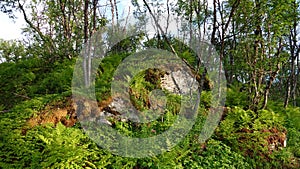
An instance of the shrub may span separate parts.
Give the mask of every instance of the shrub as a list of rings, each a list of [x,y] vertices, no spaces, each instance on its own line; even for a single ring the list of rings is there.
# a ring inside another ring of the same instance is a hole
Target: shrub
[[[228,107],[232,107],[236,106],[240,107],[245,108],[248,106],[249,100],[247,95],[245,91],[243,91],[243,87],[240,85],[237,84],[230,86],[227,90],[226,96],[227,94],[226,100],[226,104]]]
[[[286,130],[283,126],[282,118],[277,114],[271,111],[261,110],[256,113],[250,110],[246,110],[236,107],[229,111],[224,121],[222,121],[220,125],[216,131],[217,136],[236,151],[240,152],[248,156],[254,157],[258,156],[262,158],[269,158],[270,149],[269,148],[269,137],[273,136],[277,138],[278,137],[285,137]],[[283,134],[278,135],[282,132]]]

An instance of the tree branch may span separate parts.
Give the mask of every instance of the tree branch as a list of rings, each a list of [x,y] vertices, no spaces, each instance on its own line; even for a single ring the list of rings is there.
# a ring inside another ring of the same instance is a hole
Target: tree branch
[[[22,4],[21,4],[19,0],[18,1],[18,5],[23,15],[25,21],[30,27],[31,28],[36,32],[37,32],[41,39],[45,42],[49,42],[50,44],[50,46],[52,51],[55,51],[55,48],[53,44],[52,40],[48,39],[50,38],[45,37],[43,33],[42,33],[40,29],[35,26],[34,25],[28,18],[24,8]]]

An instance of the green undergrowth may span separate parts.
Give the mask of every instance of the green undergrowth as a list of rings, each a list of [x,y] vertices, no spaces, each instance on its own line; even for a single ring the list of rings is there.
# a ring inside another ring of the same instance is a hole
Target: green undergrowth
[[[125,53],[126,54],[118,54],[120,55],[114,54],[110,55],[104,58],[101,62],[98,69],[97,74],[95,81],[95,89],[96,97],[97,101],[101,101],[106,99],[112,94],[110,93],[111,87],[111,82],[114,75],[115,71],[117,67],[125,57],[129,55]]]
[[[259,110],[257,113],[250,110],[244,110],[238,107],[233,107],[226,115],[225,120],[222,121],[216,131],[216,137],[231,148],[232,150],[245,156],[248,163],[254,168],[299,168],[299,159],[297,156],[297,150],[299,150],[299,129],[289,125],[296,125],[294,120],[289,119],[289,112],[285,116],[281,113],[276,113],[271,110]],[[270,141],[273,141],[276,146],[275,149],[270,149]],[[287,147],[283,149],[283,140],[287,138]],[[293,108],[293,112],[299,108]],[[293,116],[297,116],[294,113]]]
[[[7,63],[5,62],[0,64],[0,91],[1,95],[0,104],[0,108],[7,110],[11,108],[15,105],[23,101],[32,99],[37,96],[43,96],[46,94],[55,94],[62,93],[71,89],[71,83],[73,71],[74,60],[65,60],[61,62],[57,62],[50,64],[43,60],[38,58],[31,58],[26,60],[15,63]]]
[[[200,105],[195,123],[185,137],[176,145],[156,156],[144,158],[136,158],[122,157],[114,154],[98,145],[89,138],[78,121],[73,127],[66,127],[62,123],[38,125],[31,128],[27,126],[28,119],[38,116],[48,107],[64,107],[71,95],[71,87],[72,71],[75,61],[70,59],[50,66],[38,59],[31,59],[17,63],[0,63],[0,90],[1,94],[0,107],[0,168],[154,168],[277,168],[299,168],[300,109],[290,107],[286,109],[278,108],[277,103],[268,104],[268,109],[255,112],[247,110],[246,96],[240,92],[241,86],[229,88],[226,105],[230,109],[223,116],[219,126],[212,137],[204,143],[199,142],[199,137],[207,116],[211,109],[212,100],[211,91],[205,91],[201,93]],[[166,100],[166,107],[159,117],[149,123],[137,123],[112,119],[112,127],[123,135],[140,138],[154,137],[168,130],[173,125],[179,113],[181,96],[163,90]],[[149,95],[153,94],[152,91],[161,90],[159,78],[164,72],[160,70],[149,69],[141,72],[130,81],[130,98],[133,105],[141,112],[148,113],[151,107]],[[112,77],[117,66],[128,54],[119,55],[114,54],[105,58],[99,68],[95,82],[97,102],[104,101],[111,96],[110,92]],[[277,149],[270,153],[266,140],[272,133],[268,131],[278,131],[277,135],[287,132],[287,147]],[[133,146],[129,148],[138,151],[138,147]],[[154,101],[163,101],[158,98]]]
[[[138,159],[117,156],[98,146],[91,140],[88,137],[78,125],[69,128],[59,123],[55,126],[51,124],[41,126],[37,126],[22,133],[27,119],[36,114],[48,104],[61,101],[64,98],[59,95],[47,95],[46,97],[38,98],[24,102],[14,107],[10,113],[4,113],[0,114],[1,140],[0,145],[1,151],[0,155],[1,159],[0,164],[0,168],[135,168],[133,167],[143,168],[212,168],[210,167],[237,168],[240,166],[248,166],[241,155],[233,151],[227,146],[221,142],[216,140],[209,140],[203,148],[198,141],[198,137],[203,123],[205,119],[204,116],[198,116],[195,126],[183,140],[169,151],[155,157]],[[203,107],[200,112],[204,111]]]
[[[236,108],[229,112],[217,130],[218,136],[222,132],[223,140],[215,136],[203,144],[198,141],[198,137],[201,131],[207,112],[203,106],[199,110],[199,115],[193,128],[188,134],[179,144],[160,155],[152,157],[138,159],[118,156],[102,148],[92,141],[88,137],[81,128],[79,124],[69,128],[59,123],[55,126],[52,124],[41,126],[37,126],[22,133],[27,119],[37,114],[48,104],[54,104],[61,101],[71,93],[67,92],[63,94],[54,94],[36,98],[29,101],[22,102],[14,107],[10,113],[0,113],[1,140],[0,145],[1,150],[0,157],[1,155],[0,167],[5,168],[196,168],[280,168],[283,166],[290,166],[284,168],[296,168],[297,164],[291,164],[293,153],[297,158],[297,149],[299,141],[299,130],[296,119],[289,116],[299,113],[299,109],[290,108],[287,116],[292,119],[286,121],[288,128],[294,128],[290,132],[289,137],[288,148],[277,152],[272,155],[272,160],[268,161],[264,161],[258,156],[250,158],[239,151],[236,146],[258,145],[259,140],[252,139],[262,136],[257,133],[257,135],[249,136],[250,139],[245,143],[234,143],[235,139],[240,136],[235,132],[246,127],[257,131],[264,128],[281,127],[282,123],[275,120],[282,118],[271,111],[263,111],[266,115],[259,116],[252,112]],[[142,129],[136,133],[135,137],[140,137],[156,135],[148,130],[143,130],[143,127],[148,129],[149,125],[145,125],[133,129],[135,130]],[[150,125],[150,129],[161,130],[165,127],[169,127],[172,124],[163,124],[158,121]],[[119,122],[119,125],[123,125],[123,132],[131,132],[129,128],[124,127],[127,123]],[[176,114],[168,114],[174,118]],[[257,122],[252,125],[251,120]],[[256,151],[260,151],[258,147]]]
[[[291,153],[294,157],[298,158],[298,162],[299,161],[300,155],[300,148],[299,150],[300,144],[300,108],[298,107],[293,107],[289,106],[285,109],[284,107],[283,109],[283,104],[281,103],[274,102],[270,102],[268,106],[268,108],[277,112],[280,112],[278,113],[283,119],[284,117],[284,125],[286,128],[288,132],[287,135],[288,140],[287,143],[287,151]]]

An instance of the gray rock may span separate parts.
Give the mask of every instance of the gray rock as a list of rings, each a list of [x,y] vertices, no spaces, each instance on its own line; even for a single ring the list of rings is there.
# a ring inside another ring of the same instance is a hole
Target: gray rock
[[[198,88],[198,83],[195,78],[191,76],[188,72],[182,70],[178,70],[174,72],[167,72],[161,79],[161,87],[166,90],[175,94],[181,94],[179,95],[185,94],[189,94],[190,91],[196,91]]]

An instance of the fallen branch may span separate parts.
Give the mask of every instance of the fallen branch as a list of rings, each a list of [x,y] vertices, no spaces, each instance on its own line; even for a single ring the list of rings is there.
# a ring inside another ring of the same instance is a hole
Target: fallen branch
[[[6,113],[12,111],[10,110],[2,110],[4,111],[0,111],[0,113]]]
[[[14,95],[20,97],[30,100],[30,99],[32,99],[27,96],[15,93],[13,93]]]

